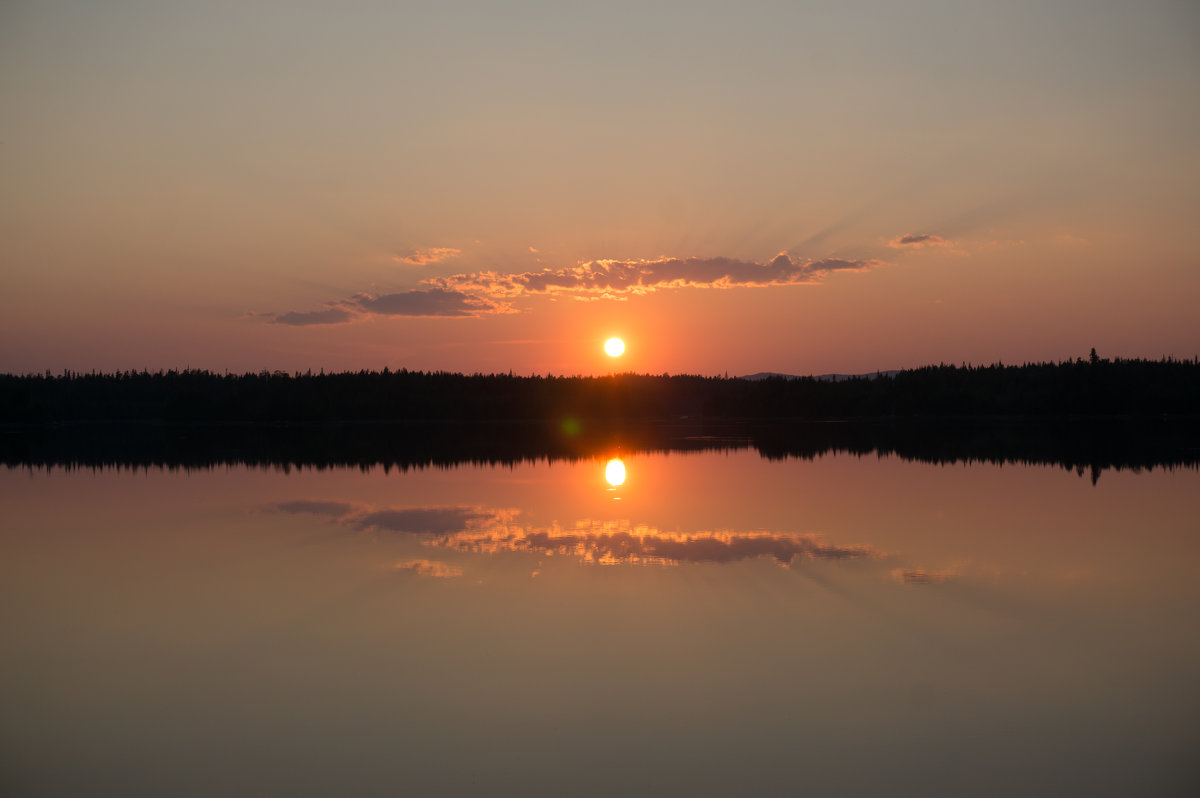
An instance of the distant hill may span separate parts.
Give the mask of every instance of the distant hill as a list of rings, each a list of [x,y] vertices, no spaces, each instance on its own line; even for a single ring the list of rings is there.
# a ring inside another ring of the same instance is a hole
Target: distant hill
[[[828,382],[842,382],[854,379],[874,379],[880,376],[893,377],[901,372],[899,370],[888,370],[859,374],[836,374],[832,373],[813,376],[812,379]],[[760,372],[754,374],[742,376],[737,379],[752,381],[759,381],[771,378],[794,379],[800,379],[801,375],[795,375],[771,372]]]

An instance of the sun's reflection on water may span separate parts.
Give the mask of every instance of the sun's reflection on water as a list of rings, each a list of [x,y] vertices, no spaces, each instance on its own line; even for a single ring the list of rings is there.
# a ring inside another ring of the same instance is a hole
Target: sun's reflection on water
[[[608,461],[605,468],[605,479],[611,487],[610,490],[623,485],[626,479],[626,469],[622,460],[618,458],[613,458]]]

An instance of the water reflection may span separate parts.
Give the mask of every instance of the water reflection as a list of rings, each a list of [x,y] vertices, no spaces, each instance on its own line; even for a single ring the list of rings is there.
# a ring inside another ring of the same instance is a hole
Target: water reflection
[[[785,568],[801,560],[845,560],[882,557],[881,553],[870,546],[827,543],[819,534],[726,530],[686,532],[666,531],[624,519],[583,519],[564,529],[557,521],[544,528],[521,523],[518,509],[471,507],[416,507],[375,509],[336,501],[294,501],[275,504],[272,509],[286,513],[323,515],[340,524],[355,529],[415,534],[425,546],[476,554],[510,552],[571,557],[582,563],[606,565],[630,564],[667,566],[694,563],[727,563],[767,557]],[[421,575],[446,576],[438,569],[445,564],[415,559],[404,566]]]
[[[626,477],[626,469],[624,463],[618,458],[613,458],[607,462],[605,469],[605,479],[610,486],[617,487],[624,484]]]
[[[1194,470],[1108,473],[1096,484],[1056,467],[921,464],[890,457],[765,458],[752,448],[656,455],[614,448],[628,469],[619,504],[606,489],[607,457],[387,472],[382,469],[151,471],[0,471],[0,613],[6,644],[0,699],[6,794],[81,795],[615,795],[630,792],[659,795],[879,795],[914,786],[929,795],[1193,795],[1200,711],[1197,693],[1200,542],[1194,532],[1200,476]]]
[[[1095,483],[1106,469],[1196,468],[1200,463],[1200,426],[1188,419],[1148,420],[1009,422],[886,421],[836,423],[752,424],[695,422],[612,428],[584,426],[577,419],[565,427],[530,424],[239,425],[169,426],[145,424],[65,425],[17,427],[0,436],[0,462],[10,466],[43,466],[201,469],[234,464],[290,468],[348,466],[406,470],[463,464],[512,464],[542,460],[575,462],[617,450],[632,453],[756,450],[765,457],[810,459],[836,453],[896,455],[907,460],[942,464],[971,462],[1051,464],[1087,475]]]
[[[440,561],[425,559],[414,559],[397,562],[396,569],[409,571],[417,575],[441,579],[461,577],[463,573],[461,568]]]
[[[909,585],[927,585],[942,584],[950,581],[954,575],[954,571],[950,570],[942,571],[930,571],[923,569],[901,569],[892,570],[892,577],[902,584]]]
[[[288,501],[272,505],[271,509],[290,514],[309,514],[325,516],[341,524],[361,530],[376,530],[424,535],[450,534],[480,527],[494,528],[508,526],[519,511],[469,506],[448,506],[428,507],[420,506],[379,508],[338,501]]]
[[[787,567],[800,560],[844,560],[877,556],[869,546],[828,544],[818,535],[723,531],[687,533],[665,532],[643,525],[633,525],[628,520],[606,521],[582,520],[572,528],[526,529],[518,527],[467,531],[431,538],[429,545],[469,552],[493,554],[504,551],[570,556],[581,562],[600,564],[676,565],[691,563],[728,563],[761,557],[774,559],[779,565]]]

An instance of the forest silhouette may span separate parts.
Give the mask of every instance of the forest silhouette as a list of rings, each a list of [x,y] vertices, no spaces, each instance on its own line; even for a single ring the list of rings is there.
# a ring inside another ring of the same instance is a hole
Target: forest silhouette
[[[97,421],[200,423],[220,422],[537,421],[641,421],[777,419],[810,420],[912,417],[1178,416],[1195,414],[1200,406],[1200,364],[1195,360],[1099,359],[1093,350],[1090,358],[1053,364],[966,366],[941,365],[833,381],[810,377],[770,377],[758,380],[680,375],[621,374],[599,377],[489,375],[387,370],[324,374],[268,372],[234,375],[197,370],[0,376],[0,419],[9,424]]]
[[[1058,364],[971,367],[937,366],[838,381],[776,377],[754,380],[709,377],[623,374],[597,378],[397,372],[215,374],[196,370],[94,374],[0,376],[0,461],[11,467],[207,468],[219,466],[419,468],[467,463],[508,464],[531,460],[595,458],[616,452],[681,451],[754,447],[766,458],[816,457],[835,452],[888,455],[942,464],[973,461],[1039,463],[1090,473],[1093,480],[1108,468],[1196,467],[1200,462],[1200,365],[1195,361],[1106,360],[1092,357]]]

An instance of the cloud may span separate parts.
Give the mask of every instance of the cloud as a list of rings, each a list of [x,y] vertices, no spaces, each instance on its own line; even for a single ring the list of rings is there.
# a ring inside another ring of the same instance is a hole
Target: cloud
[[[416,249],[408,256],[394,256],[393,260],[399,263],[417,266],[423,266],[449,259],[461,254],[461,250],[448,247],[433,247],[435,248]]]
[[[355,315],[346,309],[338,307],[331,307],[324,310],[301,312],[294,311],[270,316],[271,320],[275,323],[293,326],[301,326],[339,324],[351,321]]]
[[[888,242],[888,246],[893,248],[902,249],[949,248],[953,246],[952,242],[940,236],[931,234],[906,234],[897,237]]]
[[[507,304],[484,297],[442,288],[428,288],[377,295],[361,294],[333,305],[323,310],[304,312],[295,311],[279,314],[264,314],[275,323],[297,326],[322,325],[348,323],[371,315],[415,317],[470,317],[515,312]]]
[[[994,250],[1014,248],[1024,246],[1026,241],[1017,239],[1009,239],[1005,240],[993,240],[983,245],[981,249],[988,250]]]
[[[398,570],[407,570],[419,576],[424,576],[434,578],[454,578],[462,576],[462,569],[439,561],[424,559],[418,559],[399,562],[395,565]]]
[[[521,312],[510,305],[510,300],[523,295],[568,296],[579,300],[622,299],[670,288],[722,288],[778,286],[816,283],[832,272],[863,271],[884,265],[885,261],[832,258],[818,260],[798,259],[783,252],[764,264],[728,258],[669,258],[629,260],[593,260],[574,266],[513,273],[488,271],[431,278],[420,281],[421,288],[377,295],[362,293],[317,311],[262,314],[275,322],[296,326],[345,323],[370,315],[418,317],[473,317]]]
[[[367,313],[390,316],[429,317],[474,317],[482,315],[509,312],[508,307],[485,297],[475,296],[458,291],[441,288],[412,290],[375,296],[360,294],[352,300]]]
[[[820,260],[794,259],[786,253],[781,253],[765,264],[728,258],[662,258],[651,260],[594,260],[572,267],[515,273],[489,271],[430,279],[424,282],[447,289],[505,299],[527,294],[563,294],[587,297],[613,297],[648,294],[666,288],[694,287],[705,288],[759,287],[813,283],[836,271],[862,271],[881,265],[881,261],[853,260],[833,258]]]

